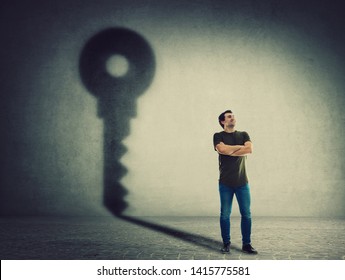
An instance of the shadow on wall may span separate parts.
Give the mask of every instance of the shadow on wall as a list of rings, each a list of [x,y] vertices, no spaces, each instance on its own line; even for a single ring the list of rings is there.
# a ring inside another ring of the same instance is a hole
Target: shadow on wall
[[[128,205],[124,199],[128,191],[121,185],[120,180],[127,172],[126,168],[119,162],[120,159],[126,151],[126,149],[121,142],[129,133],[129,129],[130,119],[136,115],[136,99],[140,95],[148,88],[153,78],[155,70],[155,60],[153,52],[148,43],[138,34],[133,31],[122,28],[110,28],[100,32],[91,38],[86,44],[80,56],[79,68],[82,81],[88,90],[98,98],[98,116],[104,120],[104,179],[103,201],[106,208],[113,214],[117,216],[122,214]],[[111,61],[115,61],[113,73],[112,71]]]
[[[98,116],[104,120],[104,179],[103,201],[104,205],[114,216],[134,224],[210,249],[216,249],[218,242],[212,239],[193,234],[124,215],[122,214],[128,205],[124,198],[128,192],[120,182],[121,178],[126,174],[127,170],[119,161],[126,151],[121,142],[129,133],[129,120],[136,115],[136,98],[148,88],[153,78],[155,70],[155,60],[153,52],[148,43],[138,34],[130,30],[122,28],[109,28],[93,36],[86,44],[80,56],[79,68],[82,81],[88,90],[98,98]],[[119,59],[121,68],[110,74],[109,69],[109,62],[113,59]]]

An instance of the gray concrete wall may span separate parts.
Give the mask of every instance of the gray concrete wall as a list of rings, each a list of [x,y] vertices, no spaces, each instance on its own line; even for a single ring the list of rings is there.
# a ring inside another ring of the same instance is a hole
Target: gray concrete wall
[[[123,191],[121,198],[127,205],[124,213],[134,215],[218,215],[219,209],[217,186],[217,155],[212,148],[212,134],[222,129],[217,122],[218,114],[229,108],[237,115],[237,130],[246,130],[251,136],[255,151],[247,157],[254,215],[301,216],[345,216],[344,162],[345,85],[344,74],[344,21],[340,7],[333,3],[319,4],[315,1],[276,1],[161,1],[1,1],[1,28],[1,172],[0,207],[2,215],[108,215],[109,211],[103,206],[105,184],[104,155],[112,152],[105,148],[104,119],[99,117],[99,101],[80,78],[79,58],[85,45],[92,36],[109,27],[121,27],[138,32],[151,47],[155,57],[155,69],[152,84],[135,98],[135,105],[127,110],[124,104],[111,105],[122,114],[121,123],[113,124],[121,136],[116,143],[115,168],[117,184]],[[114,74],[127,70],[125,65],[108,63],[108,70]],[[134,82],[133,88],[141,87]]]

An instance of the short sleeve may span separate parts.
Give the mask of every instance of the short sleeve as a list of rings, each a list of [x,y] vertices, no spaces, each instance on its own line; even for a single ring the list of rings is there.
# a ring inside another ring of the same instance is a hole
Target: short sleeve
[[[221,141],[222,143],[222,137],[220,133],[215,133],[213,137],[213,143],[215,151],[216,149],[216,145],[220,143]]]
[[[243,143],[248,142],[246,141],[251,141],[249,134],[246,132],[242,132],[243,139]]]

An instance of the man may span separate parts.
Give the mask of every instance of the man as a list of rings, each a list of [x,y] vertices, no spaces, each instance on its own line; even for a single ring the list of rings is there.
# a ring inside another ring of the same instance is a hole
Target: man
[[[236,120],[234,115],[230,109],[220,114],[218,119],[219,123],[222,127],[224,131],[214,134],[213,140],[215,149],[219,155],[219,171],[220,169],[219,186],[220,201],[221,207],[220,220],[221,234],[223,242],[223,248],[220,250],[224,253],[230,252],[230,217],[232,206],[233,196],[235,195],[238,203],[241,215],[242,251],[251,254],[258,254],[251,244],[251,224],[250,197],[250,190],[245,165],[246,155],[252,154],[253,146],[248,133],[235,130]]]

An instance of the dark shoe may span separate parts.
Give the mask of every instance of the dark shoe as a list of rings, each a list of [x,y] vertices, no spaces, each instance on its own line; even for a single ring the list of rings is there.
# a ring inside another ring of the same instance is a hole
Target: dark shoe
[[[222,249],[221,247],[221,252],[224,253],[229,253],[230,251],[230,244],[232,243],[224,243]]]
[[[242,251],[249,254],[255,254],[259,253],[250,245],[252,244],[246,244],[242,246]]]

